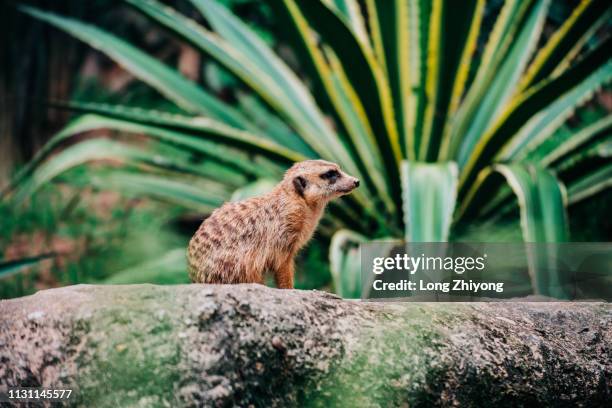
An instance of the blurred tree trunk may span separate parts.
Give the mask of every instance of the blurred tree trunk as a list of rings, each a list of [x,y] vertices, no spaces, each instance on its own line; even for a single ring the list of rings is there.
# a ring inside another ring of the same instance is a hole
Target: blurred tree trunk
[[[15,1],[0,6],[0,24],[4,32],[0,41],[0,187],[6,184],[15,167],[30,159],[33,155],[68,118],[69,112],[46,109],[43,104],[48,99],[69,99],[75,70],[79,62],[78,54],[83,52],[84,47],[75,40],[58,31],[19,12],[17,7],[23,2]],[[87,2],[35,0],[26,4],[63,13],[82,17]]]

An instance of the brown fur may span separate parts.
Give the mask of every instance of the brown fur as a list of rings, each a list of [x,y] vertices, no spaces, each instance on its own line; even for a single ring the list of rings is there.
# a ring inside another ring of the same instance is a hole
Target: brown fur
[[[294,276],[294,257],[313,235],[327,203],[332,199],[348,193],[358,186],[358,180],[342,172],[336,164],[320,160],[309,160],[295,164],[286,172],[282,181],[268,194],[238,202],[229,202],[217,209],[202,224],[189,243],[188,254],[189,272],[191,281],[201,283],[263,283],[264,275],[268,271],[273,273],[278,288],[293,288]],[[333,176],[333,171],[337,172],[338,176]]]

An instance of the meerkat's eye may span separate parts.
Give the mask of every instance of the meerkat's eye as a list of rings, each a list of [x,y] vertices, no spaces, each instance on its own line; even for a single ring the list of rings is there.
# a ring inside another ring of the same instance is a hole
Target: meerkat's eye
[[[332,183],[336,181],[336,179],[340,177],[341,176],[339,172],[336,170],[332,169],[320,175],[320,179],[321,178],[325,180],[329,180]]]

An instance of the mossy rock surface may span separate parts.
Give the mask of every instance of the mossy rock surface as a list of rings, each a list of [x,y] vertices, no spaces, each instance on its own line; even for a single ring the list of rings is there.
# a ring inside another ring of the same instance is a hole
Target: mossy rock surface
[[[43,291],[28,297],[0,302],[0,390],[16,386],[75,387],[74,406],[262,406],[350,406],[604,406],[610,399],[612,363],[612,309],[606,303],[371,303],[342,300],[333,295],[316,291],[278,290],[256,285],[191,285],[171,286],[135,285],[115,286],[82,285]]]

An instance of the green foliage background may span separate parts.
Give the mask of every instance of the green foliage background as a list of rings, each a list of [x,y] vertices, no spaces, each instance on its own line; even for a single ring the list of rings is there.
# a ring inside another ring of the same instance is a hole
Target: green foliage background
[[[583,0],[564,13],[559,3],[547,0],[513,1],[441,1],[273,0],[258,6],[256,25],[237,15],[252,3],[197,0],[169,5],[151,0],[125,0],[132,10],[181,44],[189,45],[205,62],[201,81],[190,79],[172,62],[112,31],[76,18],[21,4],[20,11],[57,28],[95,48],[158,94],[155,103],[131,99],[128,106],[84,92],[71,100],[51,101],[52,107],[76,112],[74,119],[56,135],[15,176],[3,195],[6,208],[18,208],[51,182],[61,180],[73,186],[115,190],[134,198],[149,197],[175,210],[171,217],[161,217],[168,223],[185,211],[205,214],[232,197],[243,197],[266,190],[293,161],[319,157],[339,163],[346,171],[365,181],[353,195],[330,205],[315,244],[303,257],[310,270],[324,271],[310,282],[297,279],[306,287],[324,285],[329,257],[336,292],[354,297],[360,275],[355,250],[360,242],[391,237],[420,242],[475,239],[553,242],[570,240],[567,208],[592,199],[609,201],[611,115],[605,110],[575,125],[568,122],[592,96],[606,87],[612,76],[609,31],[611,8],[607,1]],[[184,263],[183,241],[166,252],[112,275],[108,282],[155,281],[169,283],[167,276],[181,276]],[[93,161],[114,165],[88,167],[81,173],[73,171]],[[268,28],[269,20],[275,21],[276,38]],[[130,229],[141,230],[136,222]]]

